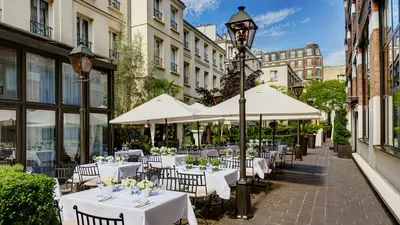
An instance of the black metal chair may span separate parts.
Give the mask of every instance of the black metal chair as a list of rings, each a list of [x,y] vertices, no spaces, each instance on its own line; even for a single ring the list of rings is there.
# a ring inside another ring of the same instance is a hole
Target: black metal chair
[[[184,154],[182,155],[188,154],[188,150],[186,149],[178,149],[176,152],[176,154]]]
[[[74,168],[76,167],[56,167],[55,170],[55,178],[57,178],[60,184],[65,184],[66,188],[67,189],[61,189],[62,194],[71,193],[72,193],[73,186],[73,182]],[[71,188],[68,188],[68,184],[71,184]]]
[[[127,159],[128,162],[139,162],[141,158],[141,156],[139,155],[129,155]]]
[[[79,179],[81,184],[80,187],[90,188],[95,187],[97,187],[97,178],[101,178],[100,177],[98,166],[97,163],[95,164],[83,165],[77,166]]]
[[[149,156],[142,162],[147,165],[144,167],[151,167],[155,168],[154,167],[163,168],[162,163],[162,157],[159,155],[151,155]],[[161,164],[160,165],[159,167],[157,166],[153,166],[157,164]]]
[[[77,225],[100,225],[104,224],[111,225],[124,225],[124,218],[123,213],[121,213],[119,214],[119,218],[111,218],[101,217],[93,215],[88,214],[78,210],[78,208],[75,204],[73,207],[73,208],[76,212],[77,221]]]
[[[238,159],[225,159],[222,164],[222,167],[232,169],[238,169],[239,171],[240,167],[240,160]]]
[[[55,212],[57,215],[59,222],[59,224],[62,224],[62,219],[61,214],[62,208],[60,208],[59,203],[59,201],[58,200],[54,200],[53,203],[54,208]]]

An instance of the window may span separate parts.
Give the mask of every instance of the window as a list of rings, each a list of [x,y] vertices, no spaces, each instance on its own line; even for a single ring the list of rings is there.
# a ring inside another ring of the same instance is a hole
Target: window
[[[171,7],[171,28],[175,30],[178,30],[177,15],[177,10],[175,8]]]
[[[397,31],[393,39],[394,48],[394,52],[393,56],[388,56],[394,58],[389,60],[394,63],[393,64],[392,75],[391,73],[390,80],[390,95],[392,96],[393,112],[393,127],[391,128],[393,133],[393,146],[397,148],[400,148],[400,75],[399,52],[399,44],[398,40],[399,36],[399,31]],[[388,50],[391,51],[392,49]]]
[[[363,112],[362,110],[363,118],[363,138],[368,139],[369,137],[369,108],[368,104],[370,95],[369,94],[369,89],[370,91],[369,84],[369,59],[370,61],[369,54],[369,44],[370,43],[366,42],[362,45],[362,88],[363,98],[362,96],[363,102]]]
[[[43,0],[31,0],[31,15],[30,28],[31,32],[44,36],[51,38],[51,35],[52,29],[49,25],[49,3]]]
[[[311,48],[307,48],[306,53],[307,51],[307,56],[311,56],[312,54],[312,49]]]
[[[0,159],[1,163],[5,157],[6,158],[15,159],[16,157],[17,129],[17,124],[16,111],[12,110],[0,110],[0,117],[3,119],[0,123],[0,143],[2,155],[2,159]]]
[[[274,53],[275,54],[271,54],[271,60],[276,60],[276,54]]]
[[[161,39],[155,38],[154,41],[154,52],[155,50],[154,57],[154,61],[155,65],[162,67],[163,65],[163,56],[162,58],[163,52],[163,45],[162,47],[163,41]]]
[[[115,9],[120,10],[120,2],[117,0],[109,0],[109,5]]]
[[[17,99],[17,54],[16,50],[0,47],[0,99]]]
[[[265,61],[269,61],[269,55],[267,53],[265,56]]]
[[[295,66],[295,62],[294,61],[290,61],[290,67],[293,69]]]
[[[316,75],[319,76],[321,75],[321,69],[316,69]]]
[[[77,46],[81,45],[85,46],[90,49],[92,44],[89,40],[90,39],[89,30],[89,21],[83,18],[79,17],[77,17]]]
[[[204,88],[207,89],[208,89],[208,78],[209,80],[208,76],[208,72],[204,72]]]
[[[63,154],[64,156],[62,160],[63,163],[70,163],[74,162],[79,161],[80,153],[80,115],[78,114],[70,114],[66,113],[64,114],[63,115]],[[64,157],[67,156],[69,157]]]
[[[316,55],[320,55],[320,49],[318,47],[316,50],[315,48],[315,53]]]
[[[216,66],[217,64],[216,56],[216,52],[217,51],[213,50],[213,65]]]
[[[72,66],[70,64],[62,63],[62,102],[63,104],[76,105],[80,105],[80,85],[77,81],[79,80],[79,74],[75,73]]]
[[[157,20],[162,20],[162,0],[154,0],[154,18],[159,19]]]
[[[307,77],[313,76],[312,75],[312,69],[307,69]]]
[[[184,65],[184,84],[188,85],[189,83],[189,64],[185,62]]]
[[[55,145],[56,145],[55,140],[56,135],[55,128],[56,121],[55,118],[55,111],[43,110],[27,109],[26,112],[26,154],[27,166],[32,167],[34,173],[41,173],[50,176],[54,175]]]
[[[220,68],[223,69],[224,59],[224,57],[221,53],[220,55]]]
[[[299,70],[297,74],[299,78],[303,79],[303,71],[301,70]]]
[[[308,58],[307,61],[307,66],[312,66],[312,58]]]
[[[178,71],[177,59],[178,49],[176,47],[172,46],[171,47],[171,71],[177,73]]]
[[[290,58],[293,58],[291,59],[295,58],[295,51],[291,51],[290,54]]]
[[[303,60],[301,59],[302,60],[298,60],[298,67],[301,67],[299,68],[303,67]]]
[[[111,31],[109,33],[109,57],[112,59],[117,59],[119,55],[117,51],[116,52],[118,40],[117,35],[115,32]]]
[[[212,87],[213,89],[217,88],[217,83],[216,85],[217,79],[217,78],[214,74],[213,79]]]
[[[321,66],[321,58],[316,58],[316,64],[317,66]]]
[[[393,22],[393,27],[394,29],[398,26],[399,22],[399,6],[400,8],[399,4],[399,0],[395,0],[391,1],[393,2],[392,10]]]
[[[285,52],[281,52],[280,55],[280,59],[285,59],[286,57],[286,53]]]
[[[107,108],[108,104],[108,74],[104,72],[98,71],[93,69],[90,73],[90,77],[91,81],[89,84],[90,84],[90,107],[101,108]]]
[[[55,69],[55,60],[30,53],[26,53],[26,68],[27,72],[26,85],[26,95],[27,101],[34,102],[46,103],[55,104],[55,76],[56,78]]]
[[[184,31],[184,46],[188,51],[189,47],[189,43],[188,40],[189,32],[185,30]]]
[[[274,71],[270,71],[270,80],[272,81],[276,81],[277,79],[277,70],[272,70]]]
[[[299,57],[303,57],[303,50],[298,50],[297,53],[298,58]]]
[[[199,76],[200,70],[201,69],[197,68],[195,70],[195,87],[198,88],[199,88]]]
[[[199,39],[197,38],[195,38],[195,54],[199,55],[199,47],[198,49],[199,45],[198,47],[199,43]]]
[[[90,123],[89,130],[90,135],[89,144],[89,148],[90,158],[93,158],[94,155],[108,155],[108,118],[107,114],[90,113],[89,120],[89,125]]]
[[[208,53],[207,55],[208,49],[208,45],[206,44],[204,44],[204,59],[208,61]]]

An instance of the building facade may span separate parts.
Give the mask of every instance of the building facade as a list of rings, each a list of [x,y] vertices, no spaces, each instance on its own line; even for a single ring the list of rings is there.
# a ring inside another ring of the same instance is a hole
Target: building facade
[[[5,161],[13,159],[20,163],[32,167],[34,172],[50,174],[54,173],[54,164],[78,162],[80,149],[79,132],[81,126],[85,126],[89,133],[88,140],[85,144],[87,159],[93,155],[104,154],[111,151],[111,134],[108,122],[112,117],[113,105],[113,75],[116,68],[110,61],[113,40],[121,22],[122,6],[118,1],[98,0],[85,1],[69,0],[0,0],[0,157],[0,161]],[[74,72],[68,57],[69,52],[78,45],[84,45],[90,48],[96,56],[93,68],[89,76],[91,81],[86,83],[83,92],[89,107],[86,114],[87,124],[80,124],[79,116],[80,102],[80,92],[79,75]]]
[[[278,87],[283,87],[288,88],[292,86],[298,82],[302,81],[297,75],[294,71],[289,65],[285,64],[286,65],[270,66],[264,67],[260,70],[262,70],[263,74],[260,78],[260,82],[263,83],[267,84],[271,86],[272,85]]]
[[[225,59],[225,51],[204,34],[183,19],[185,4],[179,0],[156,0],[152,1],[144,0],[137,0],[132,8],[132,33],[139,32],[143,35],[147,48],[146,52],[148,64],[154,63],[155,67],[154,76],[171,80],[173,80],[175,85],[183,88],[182,98],[188,103],[193,103],[197,101],[199,97],[196,91],[196,87],[204,87],[210,89],[220,87],[220,79],[226,69],[220,65]]]
[[[374,1],[368,0],[358,1],[344,0],[346,34],[345,38],[346,52],[346,70],[348,102],[353,103],[349,109],[349,115],[352,132],[353,157],[359,165],[383,200],[399,220],[399,213],[398,206],[393,206],[393,201],[399,203],[400,177],[397,172],[400,168],[400,132],[399,128],[400,120],[400,86],[399,51],[400,30],[399,21],[399,0],[386,0]]]
[[[346,67],[343,65],[339,66],[324,66],[323,69],[323,79],[324,81],[329,80],[340,80],[345,81],[346,79]]]
[[[307,43],[305,47],[290,49],[286,49],[278,51],[269,52],[265,52],[259,51],[255,53],[257,57],[261,58],[262,62],[262,67],[274,66],[288,64],[302,80],[316,80],[323,81],[323,57],[321,54],[318,44],[312,43]]]

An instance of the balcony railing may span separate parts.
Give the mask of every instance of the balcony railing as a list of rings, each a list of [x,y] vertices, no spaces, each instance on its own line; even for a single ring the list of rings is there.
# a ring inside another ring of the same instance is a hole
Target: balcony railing
[[[208,54],[206,53],[204,53],[204,59],[207,60],[208,60]]]
[[[163,59],[162,58],[158,56],[154,56],[154,63],[156,66],[163,67]]]
[[[189,78],[186,74],[184,77],[184,84],[189,84]]]
[[[216,63],[216,59],[214,57],[213,61],[213,65],[216,66],[217,64]]]
[[[154,10],[154,17],[160,20],[162,20],[162,14],[159,10],[155,9]]]
[[[50,27],[32,20],[30,22],[30,28],[31,32],[44,36],[51,38],[51,35],[53,28]]]
[[[119,58],[119,54],[116,50],[112,49],[109,49],[109,58],[114,59],[118,59]]]
[[[175,30],[179,29],[178,28],[178,24],[173,20],[171,20],[171,28]]]
[[[114,8],[118,10],[120,10],[120,2],[117,0],[109,0],[109,5]]]
[[[176,73],[178,68],[178,65],[172,62],[171,63],[171,71]]]
[[[196,46],[195,49],[195,54],[199,55],[199,50]]]
[[[189,43],[186,41],[184,41],[184,47],[187,49],[189,49]]]
[[[91,47],[92,43],[89,41],[85,39],[81,38],[78,36],[77,39],[77,46],[83,45],[84,46],[90,49],[91,49]]]

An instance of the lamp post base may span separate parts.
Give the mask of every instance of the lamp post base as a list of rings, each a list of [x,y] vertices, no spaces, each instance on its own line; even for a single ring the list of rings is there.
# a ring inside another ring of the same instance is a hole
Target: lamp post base
[[[251,208],[250,189],[250,181],[246,179],[240,179],[237,181],[236,194],[236,213],[235,211],[236,218],[241,219],[249,219],[253,218],[254,214],[253,216]]]
[[[296,145],[295,154],[295,159],[293,160],[298,161],[303,161],[301,148],[299,147],[302,147],[298,144]]]

